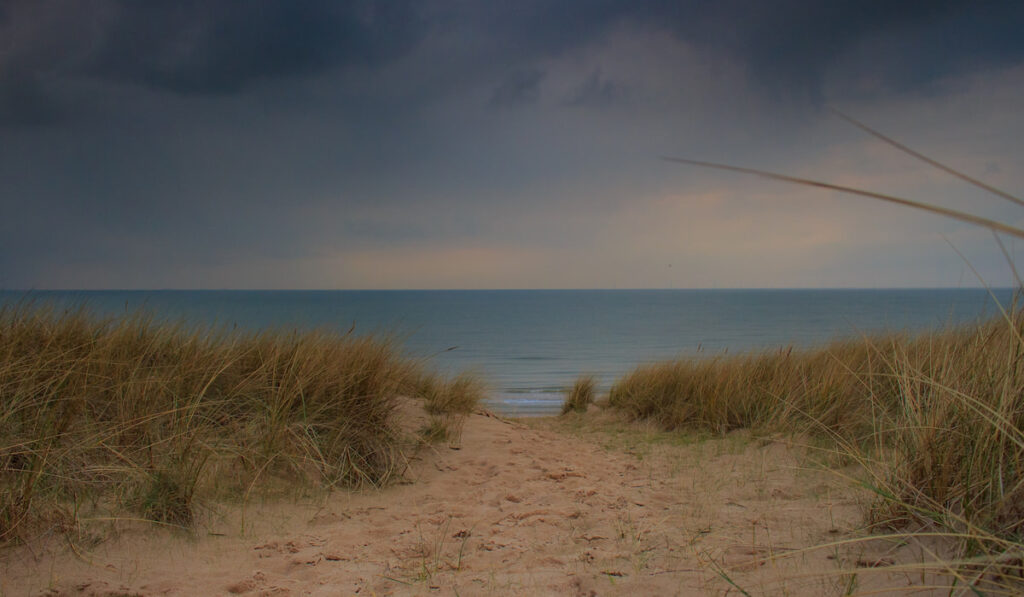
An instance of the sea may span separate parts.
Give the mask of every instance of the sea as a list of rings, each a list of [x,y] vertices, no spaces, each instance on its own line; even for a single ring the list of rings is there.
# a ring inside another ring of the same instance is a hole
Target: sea
[[[490,387],[486,406],[513,417],[557,414],[567,389],[581,373],[596,376],[601,390],[607,390],[615,379],[642,364],[677,358],[704,358],[784,347],[813,348],[834,340],[890,331],[921,332],[998,316],[999,304],[1010,305],[1013,289],[962,289],[538,290],[282,291],[190,290],[120,291],[0,291],[0,304],[49,304],[61,309],[85,308],[101,317],[144,311],[158,319],[185,324],[251,331],[324,329],[339,333],[382,334],[397,337],[407,354],[450,376],[466,370],[482,377]]]

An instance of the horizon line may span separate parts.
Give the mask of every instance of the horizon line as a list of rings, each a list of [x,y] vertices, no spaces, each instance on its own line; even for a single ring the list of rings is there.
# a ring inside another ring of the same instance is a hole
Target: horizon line
[[[1017,286],[987,286],[983,285],[963,286],[951,286],[841,286],[743,287],[738,286],[716,287],[634,287],[620,288],[616,287],[550,288],[537,287],[505,288],[174,288],[170,287],[156,288],[0,288],[0,292],[21,293],[27,294],[39,292],[493,292],[526,291],[538,292],[551,291],[706,291],[785,291],[804,290],[808,291],[871,290],[983,290],[987,289],[1000,290],[1013,289]]]

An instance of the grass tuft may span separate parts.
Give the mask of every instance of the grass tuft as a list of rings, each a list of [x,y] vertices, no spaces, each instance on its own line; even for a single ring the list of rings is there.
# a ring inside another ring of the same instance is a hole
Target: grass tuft
[[[473,412],[485,393],[485,387],[479,379],[469,374],[461,374],[448,380],[431,378],[427,383],[422,384],[420,394],[425,400],[425,410],[430,414],[458,414],[465,415]]]
[[[431,376],[419,377],[415,382],[412,394],[424,399],[424,408],[430,417],[430,422],[421,434],[428,441],[448,441],[454,446],[458,444],[466,417],[475,411],[486,392],[486,388],[480,379],[472,375],[464,373],[448,379]]]
[[[566,398],[562,406],[561,414],[567,414],[571,412],[581,413],[586,411],[589,405],[594,402],[596,387],[596,380],[594,376],[590,375],[584,375],[577,378],[572,387],[567,391]]]
[[[256,483],[274,480],[330,486],[381,485],[397,472],[401,439],[396,424],[397,396],[416,385],[442,388],[434,408],[465,412],[474,396],[474,380],[467,376],[445,383],[403,357],[389,338],[342,336],[318,332],[227,333],[160,323],[140,313],[119,319],[99,319],[86,313],[22,305],[0,309],[0,544],[18,540],[67,512],[119,517],[131,511],[158,522],[188,527],[206,496],[243,498]]]

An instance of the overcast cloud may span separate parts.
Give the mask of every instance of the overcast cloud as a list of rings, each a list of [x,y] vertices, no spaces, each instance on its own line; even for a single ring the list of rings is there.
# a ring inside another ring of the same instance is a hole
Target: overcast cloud
[[[898,194],[1024,225],[1024,211],[904,156],[829,113],[834,106],[938,159],[1017,195],[1024,195],[1024,5],[1019,2],[717,1],[289,1],[0,0],[0,288],[362,288],[859,287],[976,285],[957,248],[991,285],[1008,285],[1010,272],[990,232],[895,206],[665,162],[659,157],[673,155],[775,170]]]

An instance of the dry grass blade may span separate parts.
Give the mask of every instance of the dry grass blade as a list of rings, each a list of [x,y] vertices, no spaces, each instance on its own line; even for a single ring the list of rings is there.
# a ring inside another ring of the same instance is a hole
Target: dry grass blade
[[[833,113],[847,122],[894,147],[942,171],[1018,205],[1024,206],[1024,201],[1008,193],[945,165],[906,146],[844,113],[834,108],[830,108]]]
[[[714,169],[750,174],[781,181],[820,188],[877,199],[913,208],[984,227],[1013,236],[1024,239],[1024,230],[994,220],[955,210],[881,193],[814,180],[801,178],[773,172],[718,163],[665,156],[663,160]]]

